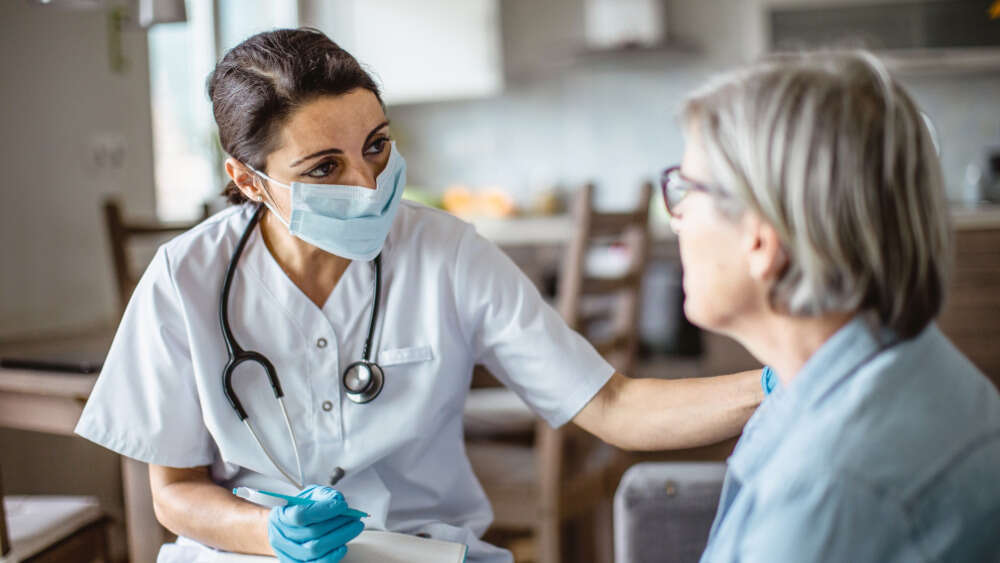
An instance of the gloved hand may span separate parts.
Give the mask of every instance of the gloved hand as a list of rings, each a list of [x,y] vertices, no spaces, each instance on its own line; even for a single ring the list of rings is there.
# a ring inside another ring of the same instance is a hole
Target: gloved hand
[[[313,485],[303,490],[297,496],[315,501],[310,505],[289,505],[273,508],[269,514],[268,525],[269,542],[281,563],[337,563],[346,555],[347,549],[345,544],[359,535],[365,526],[358,518],[345,515],[348,505],[341,493],[329,487]]]

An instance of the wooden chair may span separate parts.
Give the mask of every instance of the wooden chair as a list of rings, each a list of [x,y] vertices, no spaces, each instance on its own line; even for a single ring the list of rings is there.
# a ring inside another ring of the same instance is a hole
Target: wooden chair
[[[202,205],[202,216],[198,221],[186,223],[168,223],[151,220],[126,220],[118,200],[108,197],[103,204],[103,209],[119,298],[119,312],[124,310],[139,279],[142,269],[159,243],[191,228],[210,215],[210,207],[207,203]],[[123,456],[122,461],[122,477],[126,494],[136,496],[129,501],[134,510],[126,514],[126,528],[128,537],[130,558],[135,561],[154,560],[161,543],[172,539],[172,535],[156,521],[152,505],[152,499],[149,490],[147,464]],[[144,250],[146,255],[140,256],[140,250]]]
[[[558,293],[558,308],[568,325],[590,339],[594,346],[621,373],[634,374],[638,350],[638,318],[642,279],[648,259],[651,236],[649,231],[648,214],[652,185],[645,182],[640,193],[640,205],[632,211],[621,213],[600,213],[593,210],[593,185],[588,185],[580,193],[575,201],[574,214],[577,225],[560,278]],[[613,245],[628,261],[617,275],[597,277],[588,272],[586,261],[592,248]]]
[[[162,241],[170,236],[179,234],[193,227],[198,222],[186,223],[166,223],[154,221],[134,221],[125,219],[119,202],[114,198],[108,198],[102,203],[119,298],[120,309],[124,310],[141,274],[132,264],[140,261],[132,259],[130,249],[137,241],[156,242]],[[211,214],[207,203],[202,208],[202,220]]]
[[[14,562],[48,563],[102,562],[107,563],[111,561],[107,538],[107,529],[110,519],[102,513],[94,497],[33,495],[29,496],[4,496],[0,481],[0,563]]]
[[[488,389],[491,400],[499,414],[497,434],[491,437],[481,428],[467,438],[467,451],[474,469],[492,503],[495,517],[490,539],[526,533],[533,537],[532,558],[538,563],[611,561],[611,500],[615,485],[608,477],[617,466],[615,450],[571,423],[555,430],[536,418],[507,390]],[[628,213],[597,213],[592,209],[593,186],[588,185],[578,194],[574,209],[576,228],[564,263],[559,284],[558,308],[570,326],[588,336],[589,325],[603,323],[605,328],[593,343],[621,373],[633,368],[637,349],[638,309],[641,280],[649,248],[648,209],[652,188],[648,183],[642,187],[639,207]],[[594,244],[606,244],[614,239],[629,258],[627,266],[614,278],[595,278],[587,273],[586,258]],[[611,306],[609,311],[583,311],[584,299],[595,296],[604,297],[602,304]],[[524,430],[533,435],[533,441],[523,441]],[[478,393],[470,394],[470,404],[478,401]],[[481,381],[486,375],[480,372],[474,377]]]

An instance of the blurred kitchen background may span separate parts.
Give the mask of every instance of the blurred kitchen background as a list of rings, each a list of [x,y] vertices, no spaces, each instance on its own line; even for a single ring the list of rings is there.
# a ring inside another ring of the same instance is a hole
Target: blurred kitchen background
[[[204,79],[223,52],[256,31],[305,25],[323,30],[371,69],[381,84],[395,136],[408,164],[408,197],[445,208],[473,222],[504,249],[554,300],[566,247],[575,229],[569,210],[581,186],[593,184],[593,209],[610,212],[636,208],[645,182],[655,182],[649,215],[652,244],[645,264],[637,330],[641,353],[634,373],[647,376],[698,376],[757,366],[744,351],[731,342],[701,334],[682,319],[679,263],[659,194],[658,172],[681,159],[683,140],[677,114],[685,95],[710,75],[778,49],[836,44],[870,47],[883,56],[915,96],[935,131],[956,226],[980,232],[1000,225],[1000,65],[1000,3],[985,0],[37,0],[0,1],[2,203],[0,213],[0,354],[98,363],[122,308],[104,203],[114,200],[126,217],[172,224],[190,222],[221,206],[222,162]],[[0,459],[6,491],[96,494],[113,519],[112,550],[119,558],[125,553],[124,511],[117,459],[72,437],[1,429]],[[955,317],[953,337],[965,330],[981,338],[962,348],[988,372],[1000,371],[991,318],[1000,318],[1000,272],[998,239],[986,237],[973,257],[968,291],[984,295]],[[587,254],[587,269],[615,271],[619,249],[613,246]],[[65,465],[65,459],[87,459],[92,472]],[[12,409],[0,421],[12,427]]]
[[[939,137],[949,197],[956,203],[975,204],[997,190],[990,157],[1000,144],[1000,23],[988,15],[989,1],[912,1],[800,0],[796,1],[676,0],[187,0],[181,22],[138,25],[139,5],[170,6],[150,0],[11,0],[0,3],[2,23],[4,205],[0,208],[3,248],[0,286],[0,338],[82,329],[113,319],[117,305],[101,210],[102,199],[114,195],[128,214],[170,220],[193,220],[222,186],[221,158],[204,83],[220,53],[254,32],[280,26],[311,25],[324,30],[372,69],[382,83],[394,133],[407,160],[412,194],[434,203],[449,192],[461,211],[464,191],[498,195],[483,211],[492,214],[551,212],[583,182],[595,182],[597,207],[609,210],[634,205],[641,184],[681,158],[683,142],[676,115],[685,94],[712,73],[765,54],[773,42],[800,47],[833,37],[859,38],[872,47],[888,44],[895,67],[931,119]],[[662,205],[652,204],[653,221],[663,227]]]

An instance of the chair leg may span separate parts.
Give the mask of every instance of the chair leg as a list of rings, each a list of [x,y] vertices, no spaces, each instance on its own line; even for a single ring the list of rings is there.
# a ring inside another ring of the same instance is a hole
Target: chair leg
[[[127,537],[129,557],[130,561],[139,562],[155,561],[165,538],[164,529],[156,518],[150,488],[147,464],[121,455],[121,461]]]
[[[96,538],[95,553],[100,557],[99,561],[102,563],[112,563],[110,548],[108,539],[110,522],[106,522],[101,528],[99,536]]]
[[[537,547],[537,563],[560,563],[562,558],[561,555],[561,524],[558,518],[554,515],[546,515],[541,518],[535,528],[535,539]]]
[[[609,499],[604,499],[595,507],[593,516],[594,530],[593,528],[594,538],[593,546],[595,550],[593,560],[596,563],[613,563],[614,556],[613,547],[613,515],[612,504]]]

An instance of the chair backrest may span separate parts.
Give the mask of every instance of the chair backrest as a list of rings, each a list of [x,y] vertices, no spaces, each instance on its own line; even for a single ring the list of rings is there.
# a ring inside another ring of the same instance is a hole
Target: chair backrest
[[[647,183],[642,186],[638,205],[631,211],[619,213],[600,213],[593,210],[593,185],[587,185],[577,194],[573,211],[576,228],[561,271],[557,298],[559,311],[568,325],[588,338],[598,351],[621,373],[633,372],[638,346],[638,311],[642,277],[648,257],[650,238],[648,226],[648,208],[653,186]],[[615,452],[598,439],[571,423],[554,430],[540,420],[536,426],[536,437],[541,508],[568,516],[584,508],[590,501],[587,496],[608,494],[603,478]],[[614,277],[595,277],[587,272],[587,256],[592,247],[611,244],[628,259]],[[567,491],[565,484],[577,480],[585,490]],[[596,338],[590,330],[594,324],[606,325]],[[596,310],[588,307],[587,299],[598,299]]]
[[[126,220],[119,202],[113,198],[107,198],[103,204],[103,208],[121,310],[124,310],[142,272],[133,267],[134,262],[131,258],[130,246],[140,239],[149,242],[161,241],[173,235],[179,234],[193,227],[198,222],[184,223],[167,223],[149,220],[142,221],[134,220]],[[206,203],[202,208],[202,219],[207,218],[209,214],[209,208]]]
[[[614,530],[615,562],[646,563],[669,561],[679,563],[698,562],[705,547],[718,505],[726,468],[725,462],[700,463],[684,462],[647,463],[634,465],[623,476],[614,498]]]
[[[576,227],[559,279],[558,308],[568,325],[588,338],[599,352],[608,359],[620,372],[628,374],[634,371],[638,345],[638,318],[642,279],[648,259],[651,235],[648,220],[652,184],[645,182],[640,191],[638,205],[631,211],[615,213],[598,212],[593,209],[594,185],[588,184],[577,195],[573,210]],[[587,261],[589,252],[595,248],[613,248],[627,262],[616,275],[596,277],[588,272]]]

